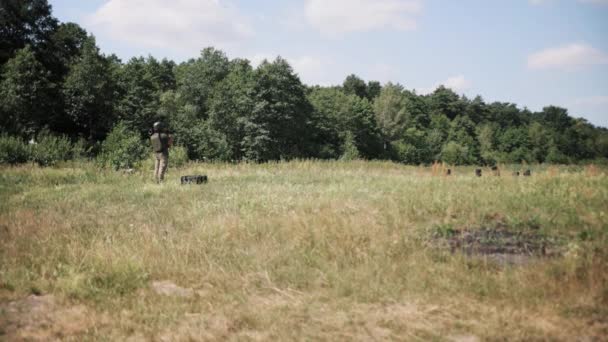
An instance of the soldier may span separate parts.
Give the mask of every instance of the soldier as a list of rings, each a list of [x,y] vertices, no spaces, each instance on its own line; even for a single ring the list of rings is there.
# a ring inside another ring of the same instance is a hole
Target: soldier
[[[162,182],[167,168],[169,155],[168,151],[172,144],[172,136],[167,134],[161,122],[155,122],[153,126],[153,133],[150,138],[151,142],[155,155],[155,179],[157,183]]]

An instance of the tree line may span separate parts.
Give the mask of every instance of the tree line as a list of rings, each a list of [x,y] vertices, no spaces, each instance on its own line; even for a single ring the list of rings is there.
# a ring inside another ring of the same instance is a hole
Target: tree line
[[[102,54],[96,44],[95,38],[75,23],[62,23],[52,16],[51,7],[46,0],[0,0],[0,128],[4,135],[28,140],[43,132],[63,136],[86,145],[91,154],[97,154],[103,141],[117,124],[144,139],[153,122],[164,121],[175,136],[175,142],[184,147],[191,160],[238,160],[263,161],[299,158],[343,159],[388,159],[411,164],[431,163],[441,161],[451,164],[484,164],[529,162],[566,163],[608,157],[608,130],[570,116],[565,108],[549,106],[538,112],[518,108],[515,104],[502,102],[486,103],[480,96],[470,99],[442,86],[424,96],[395,83],[367,82],[355,75],[347,76],[342,85],[329,87],[304,85],[285,59],[278,57],[254,67],[245,59],[229,59],[224,52],[211,47],[203,49],[199,56],[180,63],[148,57],[137,57],[124,62],[115,56]]]

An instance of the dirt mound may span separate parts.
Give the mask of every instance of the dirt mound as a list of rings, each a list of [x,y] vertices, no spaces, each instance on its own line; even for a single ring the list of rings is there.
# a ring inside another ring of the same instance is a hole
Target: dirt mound
[[[93,326],[94,321],[88,309],[81,305],[66,307],[59,306],[54,296],[51,295],[39,296],[32,295],[27,298],[6,303],[0,303],[0,340],[20,341],[24,340],[33,341],[41,341],[56,340],[84,333]]]

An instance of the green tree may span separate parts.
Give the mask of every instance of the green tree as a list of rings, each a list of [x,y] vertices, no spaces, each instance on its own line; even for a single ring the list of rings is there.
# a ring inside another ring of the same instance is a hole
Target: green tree
[[[347,132],[345,135],[344,143],[342,147],[343,152],[341,157],[339,158],[342,160],[346,161],[355,160],[360,158],[360,155],[358,150],[356,144],[354,136],[351,132]]]
[[[450,89],[443,86],[439,86],[434,92],[427,97],[428,104],[430,112],[434,114],[443,114],[451,120],[464,112],[464,103],[460,101],[459,96]]]
[[[450,141],[442,148],[441,155],[441,160],[446,163],[452,165],[463,165],[476,163],[474,159],[471,158],[472,154],[467,146],[464,146],[454,141]]]
[[[15,55],[15,53],[29,45],[33,51],[37,54],[46,48],[50,41],[51,36],[57,27],[57,19],[51,16],[51,7],[46,0],[2,0],[0,3],[0,66],[4,64]]]
[[[67,113],[79,130],[83,134],[91,141],[101,140],[108,132],[115,120],[114,105],[116,86],[112,71],[112,61],[99,54],[94,38],[89,38],[84,44],[81,55],[72,67],[63,86],[63,92],[65,99]]]
[[[177,91],[181,100],[185,104],[193,105],[196,110],[197,117],[207,119],[208,102],[215,86],[226,77],[230,70],[230,63],[225,53],[210,47],[204,49],[198,59],[192,59],[176,67],[176,81]]]
[[[499,136],[499,149],[503,157],[501,158],[503,162],[507,162],[518,163],[524,161],[531,162],[532,160],[530,149],[530,143],[528,135],[528,131],[526,127],[509,127]]]
[[[161,113],[160,106],[161,95],[165,92],[174,88],[175,86],[172,67],[167,61],[159,62],[154,57],[149,57],[145,59],[141,58],[133,58],[119,70],[119,85],[122,93],[116,107],[119,118],[123,121],[131,128],[142,134],[150,128],[153,122],[160,120],[167,121],[169,113]]]
[[[377,123],[385,141],[385,149],[388,148],[388,144],[391,142],[399,139],[404,131],[407,120],[405,106],[405,96],[403,92],[404,90],[402,86],[397,84],[388,83],[383,88],[380,94],[376,99],[374,103],[374,110]]]
[[[475,124],[466,116],[458,116],[451,122],[448,137],[448,141],[456,143],[459,147],[463,148],[460,150],[463,154],[466,150],[467,155],[459,160],[458,164],[471,163],[476,163],[479,158],[479,145],[476,139]],[[454,150],[454,146],[450,147],[450,151]]]
[[[369,81],[367,85],[367,97],[370,102],[372,102],[380,95],[382,88],[380,82],[376,81]]]
[[[42,57],[43,62],[48,68],[52,75],[54,82],[62,82],[67,75],[70,67],[82,53],[82,49],[88,38],[87,32],[77,24],[73,23],[61,23],[52,34],[47,48]]]
[[[321,146],[318,150],[323,153],[317,157],[328,158],[337,158],[345,146],[347,138],[351,137],[361,157],[368,158],[378,158],[382,152],[381,136],[376,124],[372,106],[367,99],[352,95],[348,95],[338,88],[318,88],[311,91],[309,98],[314,108],[314,119],[312,120],[315,125],[314,132],[316,132],[316,143]]]
[[[343,89],[345,94],[350,95],[355,95],[361,98],[368,98],[367,86],[364,80],[353,74],[351,74],[344,80],[343,85]]]
[[[254,118],[251,117],[254,110],[254,74],[252,68],[247,60],[235,60],[231,61],[230,72],[215,88],[211,96],[209,103],[209,122],[212,128],[219,132],[223,133],[229,146],[231,151],[230,158],[239,160],[243,158],[243,148],[242,144],[245,136],[245,124]]]
[[[498,126],[493,123],[486,123],[476,128],[477,140],[479,143],[479,148],[481,160],[486,164],[493,165],[498,161],[497,157],[497,147],[498,143],[496,135],[498,130]]]
[[[495,102],[489,105],[489,120],[496,123],[503,129],[508,127],[519,126],[523,124],[522,115],[520,111],[515,104]]]
[[[279,57],[271,63],[264,61],[254,72],[254,107],[248,125],[251,129],[246,130],[246,142],[243,148],[247,155],[256,155],[261,160],[273,160],[303,157],[312,154],[312,145],[310,139],[312,108],[305,95],[305,88],[286,60]],[[272,143],[257,144],[260,139],[250,134],[259,134],[264,137],[263,141],[267,141]],[[251,150],[264,147],[262,150],[253,151]]]
[[[46,123],[46,116],[48,112],[49,94],[53,86],[48,79],[49,72],[37,61],[31,48],[28,46],[18,51],[14,58],[8,61],[4,68],[0,85],[0,110],[3,114],[0,123],[3,131],[24,136],[29,136],[42,128]]]
[[[568,114],[567,109],[559,107],[553,106],[543,107],[543,110],[540,114],[541,121],[548,127],[552,128],[558,132],[563,132],[569,127],[573,124],[573,120]]]
[[[539,162],[544,162],[552,143],[551,131],[538,122],[534,122],[528,126],[528,136],[530,147],[530,151],[531,157],[534,161]]]

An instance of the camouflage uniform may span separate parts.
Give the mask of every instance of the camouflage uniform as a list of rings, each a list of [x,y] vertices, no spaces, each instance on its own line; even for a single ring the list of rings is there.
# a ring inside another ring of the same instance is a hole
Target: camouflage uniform
[[[166,172],[168,164],[168,159],[169,155],[168,153],[170,136],[168,134],[160,132],[156,132],[151,136],[151,140],[155,155],[155,180],[159,183],[164,180],[164,176]]]

